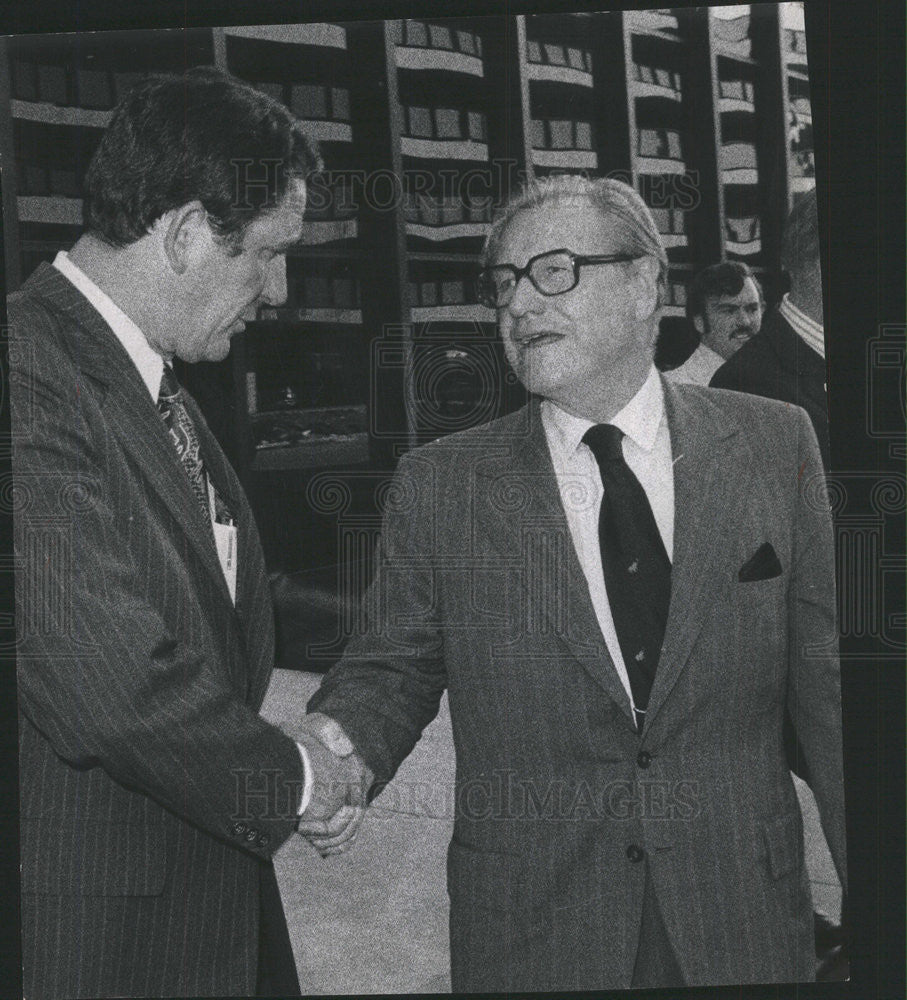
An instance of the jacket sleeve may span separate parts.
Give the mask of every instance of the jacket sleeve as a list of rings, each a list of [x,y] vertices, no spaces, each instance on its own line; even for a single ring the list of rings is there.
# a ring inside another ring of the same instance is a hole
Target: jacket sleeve
[[[389,780],[415,745],[425,727],[435,718],[446,683],[440,581],[435,553],[438,542],[438,492],[434,464],[423,455],[406,455],[401,460],[389,492],[376,559],[375,576],[365,598],[365,621],[363,634],[351,639],[341,660],[331,669],[307,708],[330,715],[341,725],[380,783]]]
[[[147,541],[127,505],[125,461],[96,399],[78,383],[76,371],[53,336],[43,336],[57,319],[37,308],[13,315],[11,402],[14,437],[13,448],[19,695],[22,712],[61,758],[77,769],[102,768],[118,783],[151,797],[173,813],[246,850],[267,858],[292,832],[304,774],[295,742],[260,717],[231,683],[226,664],[213,662],[209,632],[187,573],[179,576]],[[17,336],[28,322],[30,337]]]
[[[795,407],[798,422],[798,472],[793,571],[789,594],[789,631],[788,708],[808,764],[811,786],[818,804],[822,825],[836,869],[846,892],[847,887],[840,677],[836,616],[833,528],[822,463],[814,431],[805,411]]]

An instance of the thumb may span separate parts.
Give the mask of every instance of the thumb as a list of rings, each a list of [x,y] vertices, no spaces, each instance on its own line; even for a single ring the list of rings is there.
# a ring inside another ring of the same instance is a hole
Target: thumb
[[[340,757],[346,757],[353,753],[354,747],[340,725],[333,719],[320,713],[315,713],[308,718],[317,723],[317,737],[331,752]]]

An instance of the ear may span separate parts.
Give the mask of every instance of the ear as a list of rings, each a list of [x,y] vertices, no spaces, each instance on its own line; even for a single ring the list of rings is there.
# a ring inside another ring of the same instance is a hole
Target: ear
[[[638,290],[635,303],[636,320],[644,320],[648,318],[656,311],[658,304],[658,290],[659,262],[653,257],[644,257],[637,261],[637,284]]]
[[[188,267],[193,249],[199,239],[208,235],[207,214],[200,202],[196,200],[166,213],[160,220],[163,226],[163,247],[166,258],[172,269],[178,274],[183,274]]]
[[[693,325],[699,335],[701,341],[705,333],[705,327],[703,318],[701,314],[692,316]]]

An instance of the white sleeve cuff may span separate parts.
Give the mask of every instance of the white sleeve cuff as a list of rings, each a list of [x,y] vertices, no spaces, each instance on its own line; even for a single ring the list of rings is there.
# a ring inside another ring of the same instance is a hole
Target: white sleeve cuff
[[[300,804],[298,809],[297,816],[301,818],[308,806],[312,796],[313,776],[312,766],[309,757],[305,748],[302,744],[297,742],[298,747],[303,766],[304,780]]]

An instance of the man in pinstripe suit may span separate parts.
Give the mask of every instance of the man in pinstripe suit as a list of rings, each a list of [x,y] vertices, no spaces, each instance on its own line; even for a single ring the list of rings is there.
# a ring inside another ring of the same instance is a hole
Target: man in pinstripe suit
[[[497,219],[486,246],[481,298],[495,308],[507,358],[534,397],[524,410],[412,451],[401,460],[386,508],[368,631],[353,639],[308,706],[336,720],[381,780],[391,778],[448,691],[457,765],[455,826],[448,856],[452,987],[456,992],[555,991],[804,981],[815,977],[812,913],[798,804],[784,754],[781,720],[789,707],[808,761],[825,833],[842,882],[846,882],[839,679],[835,631],[832,535],[816,438],[804,411],[747,395],[663,382],[652,365],[668,261],[651,215],[637,192],[618,181],[560,177],[529,187]]]
[[[85,236],[51,265],[43,264],[10,300],[19,645],[22,913],[25,995],[32,998],[131,996],[299,995],[298,981],[271,858],[301,822],[318,822],[340,803],[310,789],[309,773],[353,775],[357,761],[329,732],[284,734],[257,715],[272,669],[274,641],[270,594],[257,532],[244,491],[193,400],[175,383],[170,361],[220,360],[260,303],[278,305],[286,298],[285,253],[300,238],[308,174],[320,167],[317,150],[284,106],[211,69],[141,81],[118,107],[88,171]]]

